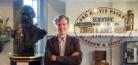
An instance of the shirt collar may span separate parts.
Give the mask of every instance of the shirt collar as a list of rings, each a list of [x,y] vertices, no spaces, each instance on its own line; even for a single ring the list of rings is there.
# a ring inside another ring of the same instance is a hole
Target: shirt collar
[[[67,36],[66,34],[63,38],[60,38],[57,34],[58,40],[60,40],[65,41]]]

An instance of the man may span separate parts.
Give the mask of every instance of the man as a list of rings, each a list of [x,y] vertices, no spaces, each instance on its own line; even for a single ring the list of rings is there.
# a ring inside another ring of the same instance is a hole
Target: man
[[[35,14],[33,8],[29,6],[24,6],[21,10],[21,27],[13,31],[12,36],[14,39],[14,55],[17,56],[34,56],[35,52],[34,53],[35,49],[34,46],[37,41],[41,39],[45,36],[47,32],[46,31],[39,28],[34,25],[33,24],[33,19],[35,16]]]
[[[58,16],[55,20],[55,23],[57,27],[58,31],[58,32],[57,36],[55,36],[47,40],[45,51],[45,65],[80,65],[80,64],[82,60],[82,52],[81,54],[79,39],[78,39],[75,37],[69,36],[67,33],[67,28],[69,23],[69,19],[65,16],[63,15]]]

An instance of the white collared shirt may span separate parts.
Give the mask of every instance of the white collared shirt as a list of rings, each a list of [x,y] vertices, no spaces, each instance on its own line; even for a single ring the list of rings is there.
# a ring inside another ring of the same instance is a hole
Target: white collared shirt
[[[59,43],[60,55],[60,56],[64,56],[65,50],[66,37],[66,36],[62,39],[58,37]]]

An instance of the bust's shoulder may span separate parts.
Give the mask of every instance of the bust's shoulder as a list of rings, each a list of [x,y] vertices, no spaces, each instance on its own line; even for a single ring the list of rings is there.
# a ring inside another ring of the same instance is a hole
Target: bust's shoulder
[[[18,28],[14,30],[12,30],[16,33],[22,32],[24,30],[22,29],[24,28],[20,27]]]
[[[15,30],[20,30],[24,28],[22,27],[20,27],[13,30],[17,31]]]
[[[47,39],[48,40],[55,40],[59,38],[57,36],[53,36]]]
[[[33,30],[39,30],[40,28],[34,25],[32,27]]]

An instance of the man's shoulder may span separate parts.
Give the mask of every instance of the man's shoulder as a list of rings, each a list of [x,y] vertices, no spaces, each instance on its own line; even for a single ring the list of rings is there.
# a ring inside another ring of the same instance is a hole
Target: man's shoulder
[[[73,40],[77,40],[80,39],[76,36],[73,36],[67,35],[67,37]]]

